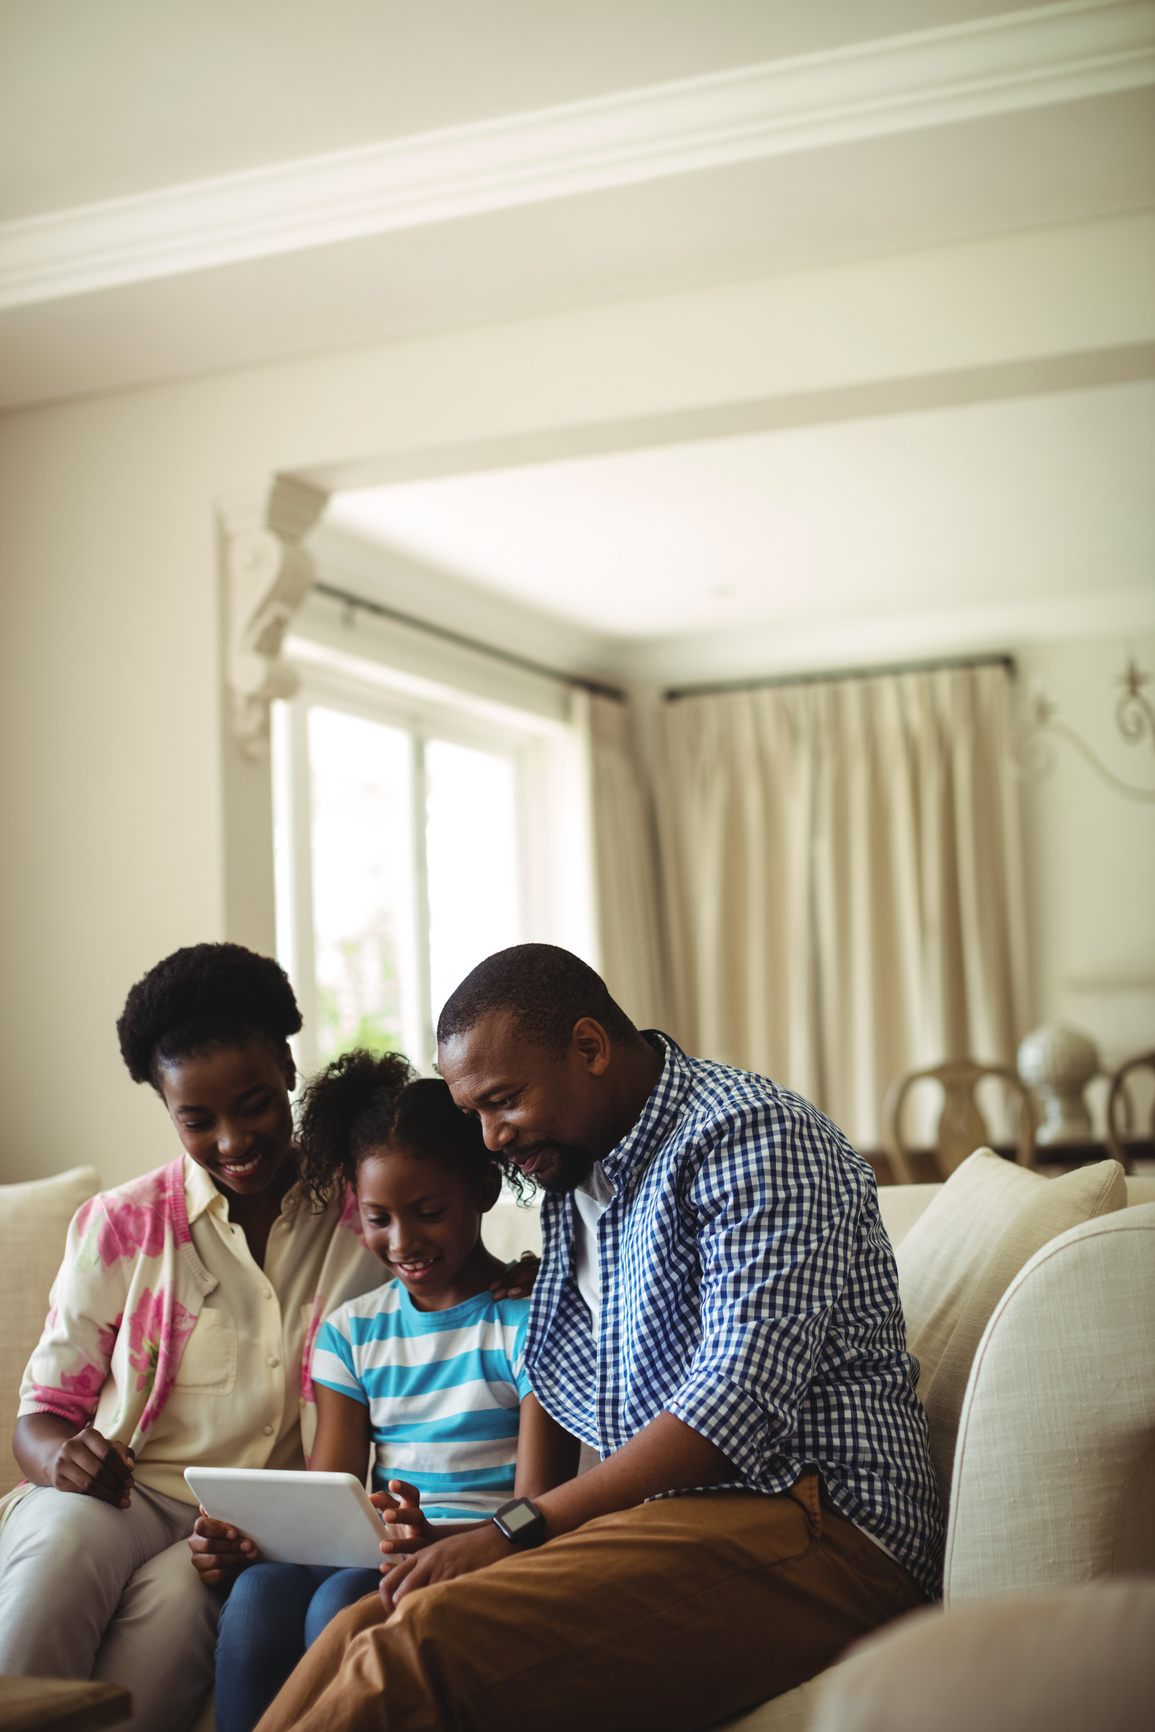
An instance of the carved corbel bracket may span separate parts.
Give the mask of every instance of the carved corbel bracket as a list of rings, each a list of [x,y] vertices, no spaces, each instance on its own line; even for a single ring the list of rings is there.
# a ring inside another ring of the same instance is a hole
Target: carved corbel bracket
[[[268,752],[269,706],[272,699],[292,697],[298,678],[280,655],[284,635],[315,580],[312,560],[300,541],[319,519],[327,501],[327,493],[292,477],[278,477],[260,494],[233,496],[219,504],[223,536],[224,640],[225,672],[230,730],[243,757],[259,762]]]

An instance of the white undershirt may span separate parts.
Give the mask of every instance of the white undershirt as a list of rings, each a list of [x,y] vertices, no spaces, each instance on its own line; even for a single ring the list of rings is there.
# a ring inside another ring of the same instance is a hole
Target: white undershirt
[[[599,1330],[601,1302],[600,1267],[598,1249],[598,1223],[615,1196],[614,1186],[606,1176],[600,1161],[595,1162],[589,1178],[573,1192],[575,1205],[573,1242],[575,1279],[581,1296],[589,1309],[595,1338]]]

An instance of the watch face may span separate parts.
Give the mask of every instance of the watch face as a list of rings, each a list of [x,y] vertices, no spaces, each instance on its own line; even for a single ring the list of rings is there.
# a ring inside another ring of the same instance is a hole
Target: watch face
[[[511,1537],[515,1537],[536,1525],[539,1520],[538,1512],[528,1502],[520,1502],[503,1512],[501,1519]]]

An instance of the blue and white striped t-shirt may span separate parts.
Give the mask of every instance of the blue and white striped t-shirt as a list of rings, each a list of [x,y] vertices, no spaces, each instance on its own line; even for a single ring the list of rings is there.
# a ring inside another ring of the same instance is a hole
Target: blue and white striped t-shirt
[[[439,1311],[419,1311],[402,1282],[395,1280],[338,1308],[323,1324],[316,1339],[311,1370],[313,1381],[367,1404],[375,1450],[373,1488],[383,1491],[392,1477],[418,1486],[423,1511],[433,1522],[486,1518],[513,1497],[521,1399],[531,1391],[524,1358],[530,1299],[497,1299],[488,1290],[457,1306]]]

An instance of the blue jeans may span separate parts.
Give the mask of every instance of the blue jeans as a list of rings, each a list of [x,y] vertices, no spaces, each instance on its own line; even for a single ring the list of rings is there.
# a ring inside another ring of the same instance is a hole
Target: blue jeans
[[[349,1568],[342,1569],[264,1562],[245,1570],[234,1583],[220,1613],[216,1651],[216,1732],[251,1732],[304,1653],[333,1617],[350,1605],[377,1591],[381,1578],[378,1570]]]

